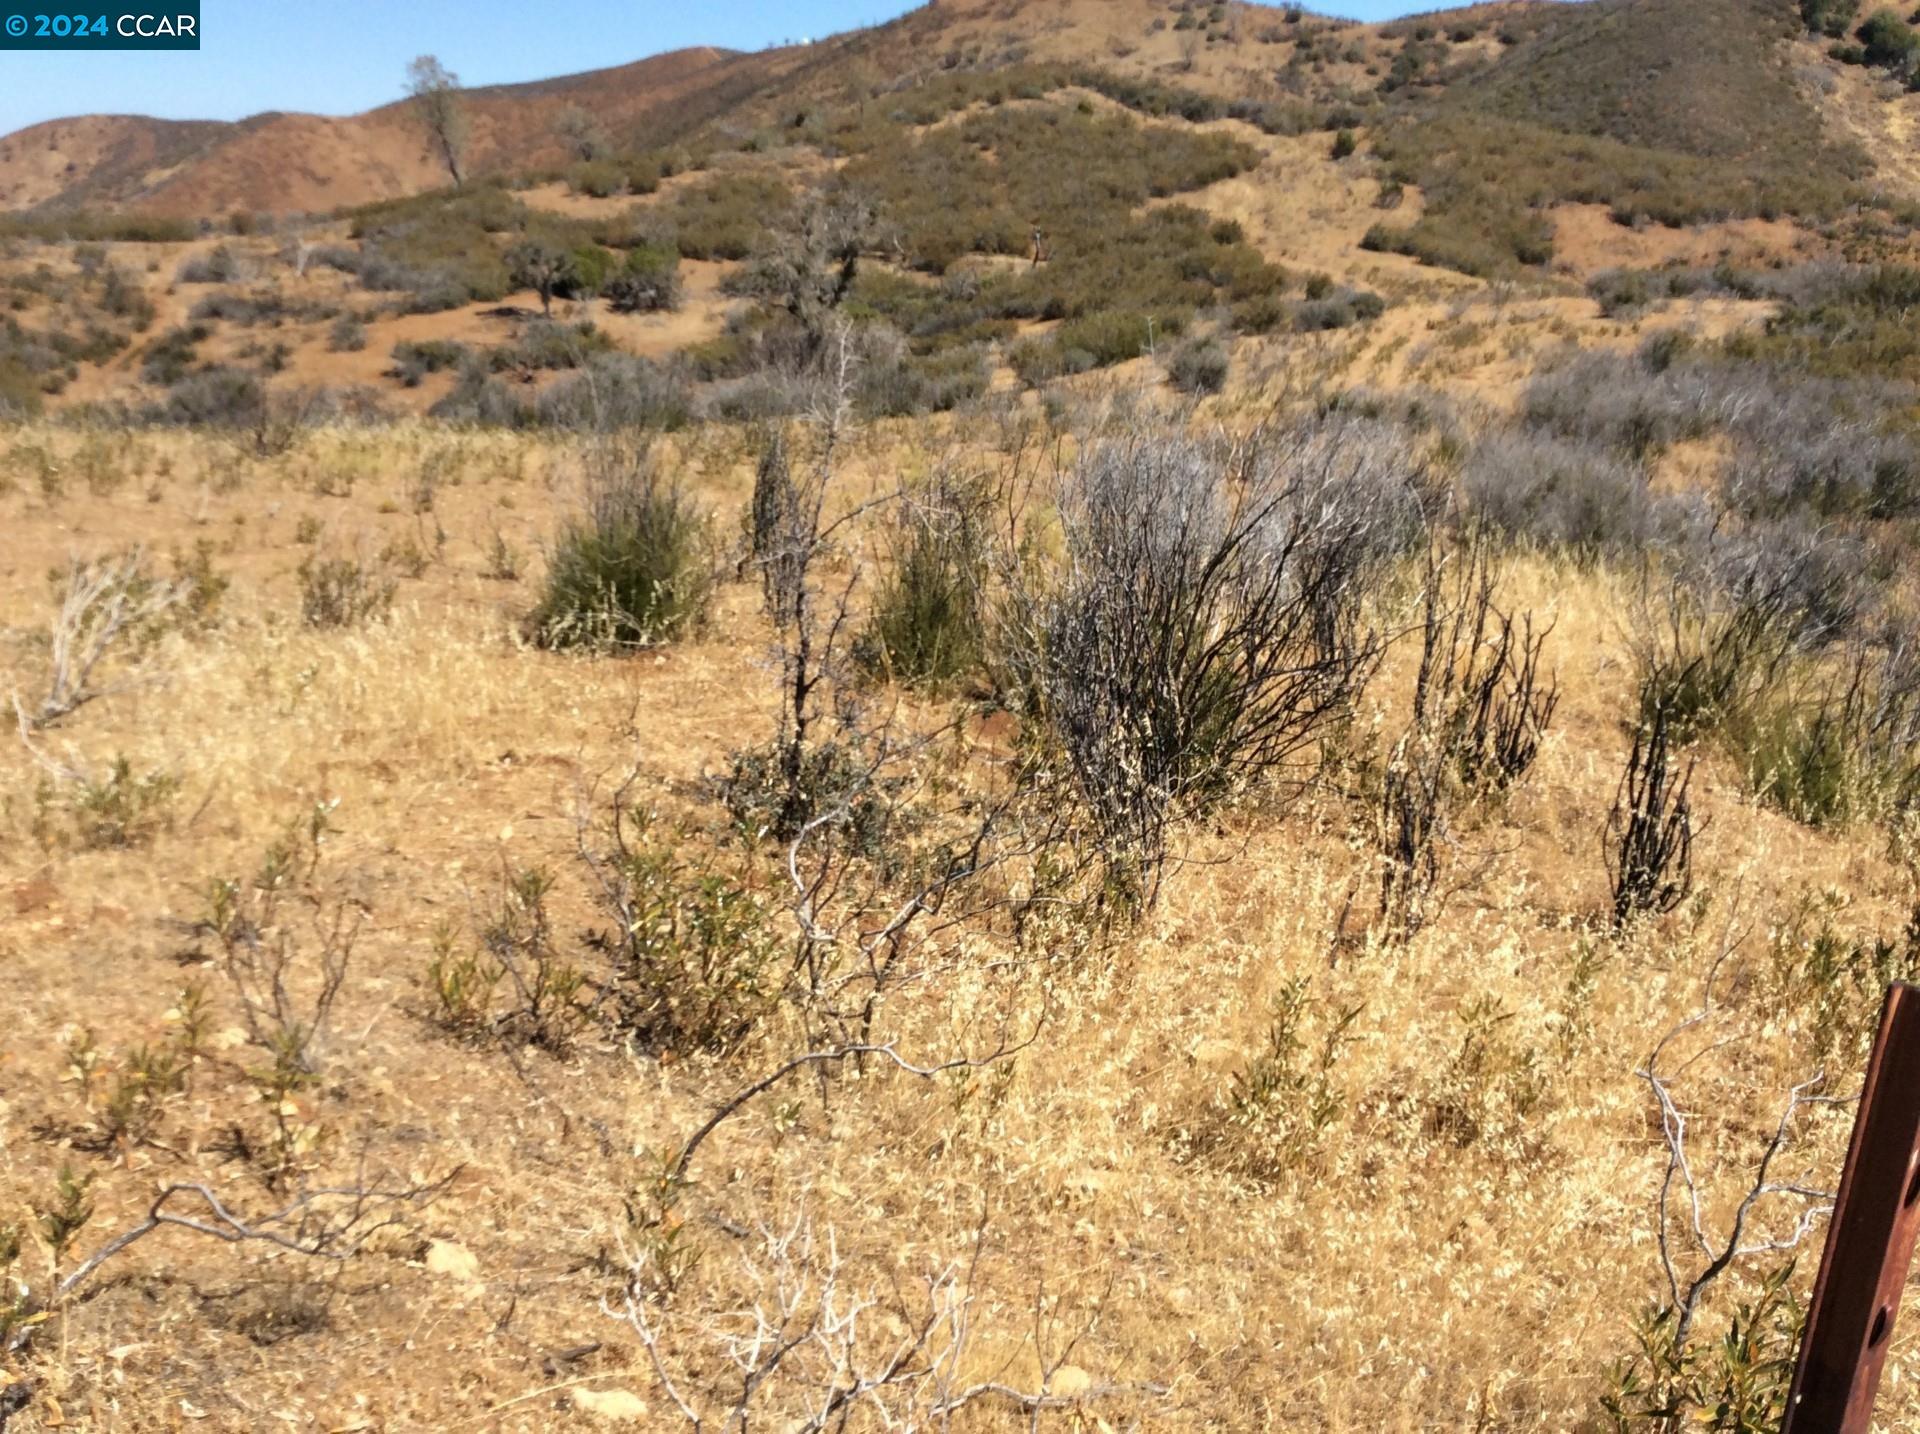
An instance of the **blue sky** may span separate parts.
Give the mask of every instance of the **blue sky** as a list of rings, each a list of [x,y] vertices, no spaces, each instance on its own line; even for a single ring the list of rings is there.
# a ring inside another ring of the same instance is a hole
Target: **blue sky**
[[[351,114],[398,97],[405,64],[419,53],[435,53],[468,84],[515,82],[618,64],[663,51],[701,44],[747,50],[876,23],[913,8],[900,0],[783,0],[753,4],[662,3],[653,0],[307,0],[203,0],[200,52],[0,53],[0,134],[49,118],[88,112],[140,113],[172,118],[231,119],[269,109]],[[1431,8],[1443,0],[1412,4],[1388,0],[1338,0],[1309,7],[1370,20]]]

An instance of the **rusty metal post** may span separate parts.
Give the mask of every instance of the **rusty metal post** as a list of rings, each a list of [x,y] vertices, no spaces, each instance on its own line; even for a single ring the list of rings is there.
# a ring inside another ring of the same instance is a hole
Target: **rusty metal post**
[[[1867,1071],[1795,1369],[1782,1434],[1867,1434],[1895,1319],[1920,1228],[1920,987],[1898,982],[1889,989]]]

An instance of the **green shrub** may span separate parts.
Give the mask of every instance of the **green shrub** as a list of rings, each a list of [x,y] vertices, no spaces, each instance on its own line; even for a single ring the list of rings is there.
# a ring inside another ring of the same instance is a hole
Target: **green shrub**
[[[617,312],[632,313],[670,311],[678,308],[681,300],[680,257],[678,249],[643,242],[631,249],[620,264],[604,280],[601,289],[610,307]]]
[[[1808,30],[1835,38],[1844,35],[1858,12],[1859,0],[1800,0],[1800,12]]]
[[[512,370],[569,370],[581,368],[595,356],[609,352],[613,348],[611,339],[590,320],[567,324],[544,319],[527,322],[512,342],[489,351],[487,365],[496,372]]]
[[[623,830],[607,864],[606,899],[618,926],[614,993],[620,1024],[647,1048],[660,1051],[724,1053],[745,1040],[779,1000],[778,942],[760,902],[751,891],[715,869],[686,861],[684,843],[652,840],[643,814],[632,819],[636,830]]]
[[[1916,65],[1920,63],[1920,37],[1893,9],[1880,9],[1860,26],[1855,35],[1862,43],[1864,63],[1892,70],[1904,77],[1912,73]]]
[[[41,789],[42,826],[50,808],[58,807],[70,825],[73,837],[87,849],[118,849],[144,844],[163,823],[168,808],[181,786],[178,777],[158,771],[137,776],[126,756],[116,756],[101,777],[82,776],[67,789]]]
[[[672,640],[703,621],[711,596],[714,573],[707,516],[682,489],[656,469],[645,454],[610,450],[597,457],[585,511],[562,528],[551,552],[544,596],[528,623],[536,641],[544,646],[630,649]]]
[[[298,570],[303,621],[312,628],[341,629],[384,618],[390,609],[397,585],[395,581],[354,557],[311,557],[304,561]]]
[[[618,257],[596,244],[577,245],[570,253],[572,272],[567,283],[560,291],[565,298],[588,299],[600,293],[619,262]]]
[[[1772,1434],[1784,1419],[1797,1346],[1806,1316],[1790,1285],[1794,1264],[1790,1259],[1760,1280],[1752,1299],[1734,1304],[1721,1339],[1692,1338],[1676,1347],[1677,1310],[1670,1304],[1651,1307],[1641,1316],[1634,1333],[1635,1353],[1615,1366],[1601,1404],[1609,1426],[1623,1434],[1657,1434],[1688,1427],[1738,1434]]]
[[[598,198],[607,198],[621,192],[627,185],[627,172],[617,163],[605,160],[588,160],[576,164],[567,171],[567,183],[572,192]]]
[[[1216,394],[1224,390],[1230,367],[1230,357],[1226,346],[1217,338],[1193,338],[1176,346],[1166,360],[1166,369],[1169,380],[1177,390],[1190,394]]]
[[[905,498],[890,538],[891,561],[874,601],[868,628],[857,650],[865,668],[908,684],[948,685],[978,669],[984,645],[983,597],[987,576],[986,494],[981,487],[943,475]]]
[[[1336,134],[1331,151],[1331,158],[1336,161],[1344,159],[1355,153],[1358,147],[1357,138],[1351,129],[1341,129]]]
[[[703,184],[679,190],[659,211],[683,257],[701,260],[737,260],[746,258],[765,245],[770,229],[792,208],[793,194],[785,182],[777,177],[762,174],[732,173],[715,176]]]
[[[416,387],[425,375],[457,368],[468,358],[469,351],[465,345],[455,340],[440,339],[400,340],[392,350],[393,365],[387,372],[408,387]]]

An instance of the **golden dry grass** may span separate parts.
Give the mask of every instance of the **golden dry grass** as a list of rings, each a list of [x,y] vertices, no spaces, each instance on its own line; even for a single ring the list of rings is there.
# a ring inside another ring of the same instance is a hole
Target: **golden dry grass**
[[[772,724],[768,639],[751,586],[732,583],[697,639],[628,660],[543,654],[515,636],[577,458],[557,442],[417,429],[320,431],[271,461],[189,434],[89,439],[49,426],[0,436],[0,593],[13,683],[38,680],[51,564],[140,542],[156,555],[206,539],[231,586],[208,629],[169,635],[109,694],[37,739],[45,752],[95,769],[118,753],[181,784],[161,830],[129,850],[81,850],[39,798],[46,774],[14,740],[0,747],[0,1012],[0,1222],[44,1205],[66,1161],[96,1180],[83,1251],[136,1219],[158,1180],[206,1179],[251,1211],[274,1200],[221,1136],[259,1121],[237,1010],[193,929],[209,877],[246,872],[287,819],[336,802],[320,888],[366,913],[320,1085],[298,1097],[298,1120],[326,1133],[306,1157],[312,1180],[341,1178],[363,1158],[419,1178],[460,1171],[448,1194],[336,1272],[164,1230],[113,1263],[4,1369],[36,1386],[16,1429],[483,1429],[676,1425],[631,1328],[608,1314],[628,1199],[720,1098],[792,1051],[781,1022],[729,1059],[651,1060],[594,1034],[567,1057],[457,1045],[432,1027],[424,978],[439,923],[467,924],[507,863],[551,868],[564,941],[599,921],[573,853],[581,785],[637,764],[643,800],[689,823],[689,851],[725,840],[700,779]],[[1659,1292],[1650,1213],[1663,1152],[1638,1067],[1657,1038],[1697,1003],[1703,973],[1729,932],[1738,938],[1740,1042],[1701,1070],[1696,1157],[1724,1209],[1786,1085],[1806,1075],[1807,1011],[1772,1004],[1770,937],[1802,903],[1834,893],[1847,932],[1895,931],[1914,892],[1871,835],[1818,836],[1750,803],[1729,771],[1703,767],[1700,900],[1620,942],[1595,924],[1607,898],[1598,840],[1623,757],[1631,602],[1624,580],[1529,559],[1506,573],[1504,600],[1556,622],[1549,650],[1564,700],[1538,769],[1510,805],[1466,829],[1452,869],[1479,873],[1405,949],[1338,940],[1341,908],[1370,901],[1365,811],[1329,792],[1282,813],[1255,804],[1198,833],[1152,916],[1111,938],[1068,923],[1020,960],[967,960],[889,1004],[885,1032],[909,1055],[979,1048],[1000,1009],[1040,1023],[1034,1043],[1002,1067],[926,1083],[877,1070],[821,1093],[801,1082],[750,1105],[703,1148],[682,1213],[704,1258],[675,1299],[689,1316],[733,1307],[752,1223],[806,1213],[871,1288],[961,1260],[973,1326],[962,1375],[1060,1392],[1119,1387],[1045,1415],[1047,1427],[1382,1430],[1582,1428],[1639,1309]],[[1361,1007],[1331,1078],[1343,1108],[1295,1166],[1258,1180],[1216,1140],[1233,1080],[1263,1047],[1270,1003],[1290,981],[1310,982],[1310,1032],[1341,1006]],[[91,1154],[74,1148],[98,1117],[63,1073],[73,1032],[90,1027],[111,1075],[134,1045],[166,1037],[183,984],[199,979],[215,1001],[214,1039],[148,1145]],[[371,554],[410,538],[434,556],[383,623],[336,633],[301,626],[296,571],[310,548]],[[675,439],[667,453],[733,531],[753,473],[740,435],[713,429]],[[852,481],[878,481],[943,439],[900,427],[865,436]],[[1886,1428],[1910,1424],[1920,1349],[1899,1333],[1881,1406]],[[1409,674],[1398,658],[1368,695],[1360,741],[1399,729]],[[1814,1125],[1794,1169],[1831,1175],[1845,1120]],[[518,583],[482,575],[496,531],[529,557]],[[1476,1063],[1465,1060],[1468,1011],[1501,1012]],[[1025,1424],[983,1403],[964,1427]],[[440,474],[430,512],[414,511],[422,471]],[[48,1254],[30,1243],[21,1271],[41,1280]]]

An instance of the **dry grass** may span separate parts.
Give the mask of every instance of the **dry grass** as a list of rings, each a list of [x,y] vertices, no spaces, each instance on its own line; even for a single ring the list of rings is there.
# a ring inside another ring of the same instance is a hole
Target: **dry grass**
[[[37,1386],[18,1427],[161,1428],[545,1428],[598,1423],[574,1401],[628,1390],[648,1405],[641,1427],[675,1424],[631,1328],[603,1312],[631,1196],[717,1100],[794,1049],[782,1025],[727,1060],[655,1061],[592,1035],[566,1056],[450,1044],[426,1018],[434,931],[491,900],[503,862],[554,871],[556,927],[568,942],[596,919],[572,851],[580,785],[638,763],[640,797],[740,864],[699,785],[735,747],[770,730],[775,710],[754,586],[730,583],[698,640],[625,661],[543,654],[515,638],[539,570],[513,584],[484,576],[494,535],[537,553],[572,482],[574,456],[549,442],[408,429],[314,433],[273,461],[182,434],[130,439],[115,493],[46,496],[24,481],[0,497],[0,587],[9,666],[31,663],[50,561],[139,541],[156,554],[206,537],[231,584],[210,627],[166,634],[118,692],[74,715],[53,744],[98,765],[116,753],[180,783],[166,822],[143,847],[93,851],[35,833],[40,768],[14,743],[0,749],[0,989],[13,1038],[0,1056],[0,1220],[45,1202],[63,1161],[93,1174],[96,1211],[81,1250],[131,1222],[160,1180],[204,1179],[254,1207],[272,1198],[220,1137],[256,1114],[234,1008],[193,931],[207,877],[248,870],[287,819],[334,802],[325,891],[366,913],[321,1082],[297,1096],[301,1120],[330,1133],[307,1157],[313,1179],[339,1178],[363,1158],[421,1179],[460,1170],[449,1193],[336,1272],[164,1232],[119,1261],[4,1368]],[[1338,928],[1366,859],[1355,805],[1326,794],[1277,818],[1248,806],[1199,834],[1147,920],[1112,937],[1064,924],[1020,962],[967,961],[889,1006],[887,1035],[914,1057],[991,1043],[990,1009],[1040,1021],[1035,1043],[1005,1065],[926,1083],[877,1070],[820,1094],[803,1082],[754,1102],[702,1149],[680,1212],[703,1259],[676,1298],[682,1309],[725,1309],[746,1225],[805,1209],[870,1285],[964,1258],[976,1332],[965,1374],[1060,1392],[1117,1386],[1088,1405],[1113,1428],[1566,1429],[1585,1424],[1637,1310],[1659,1291],[1649,1212],[1663,1153],[1637,1064],[1692,1003],[1730,922],[1740,934],[1754,1040],[1726,1053],[1698,1100],[1702,1165],[1742,1162],[1785,1085],[1806,1075],[1804,1011],[1765,1008],[1769,929],[1809,895],[1844,892],[1844,930],[1892,932],[1913,893],[1871,838],[1814,834],[1751,804],[1731,770],[1702,766],[1701,904],[1615,944],[1591,926],[1608,901],[1597,839],[1616,783],[1632,686],[1622,594],[1610,577],[1528,560],[1508,574],[1506,601],[1552,619],[1562,710],[1528,785],[1461,834],[1480,876],[1406,947],[1371,949]],[[1343,1107],[1293,1166],[1257,1179],[1216,1142],[1233,1083],[1265,1044],[1268,1007],[1293,981],[1309,982],[1309,1025],[1360,1006],[1331,1078]],[[69,1034],[89,1026],[111,1069],[179,1024],[178,989],[201,977],[214,997],[211,1039],[149,1145],[88,1155],[75,1134],[97,1119],[62,1073]],[[372,551],[417,536],[434,556],[382,624],[322,633],[298,622],[299,529],[313,517],[326,543]],[[733,532],[753,461],[735,433],[701,430],[669,451]],[[1881,1406],[1891,1428],[1912,1420],[1920,1354],[1902,1332]],[[880,481],[929,436],[904,428],[865,436],[853,471]],[[1397,728],[1411,672],[1396,659],[1369,694],[1361,732]],[[0,434],[0,465],[77,442],[56,428]],[[1499,1007],[1492,1062],[1463,1065],[1467,1013]],[[1845,1137],[1838,1121],[1792,1158],[1831,1172]],[[1005,1409],[978,1405],[964,1427],[1010,1425]],[[438,475],[429,512],[415,512],[426,469]],[[1070,1407],[1041,1422],[1082,1428]]]

